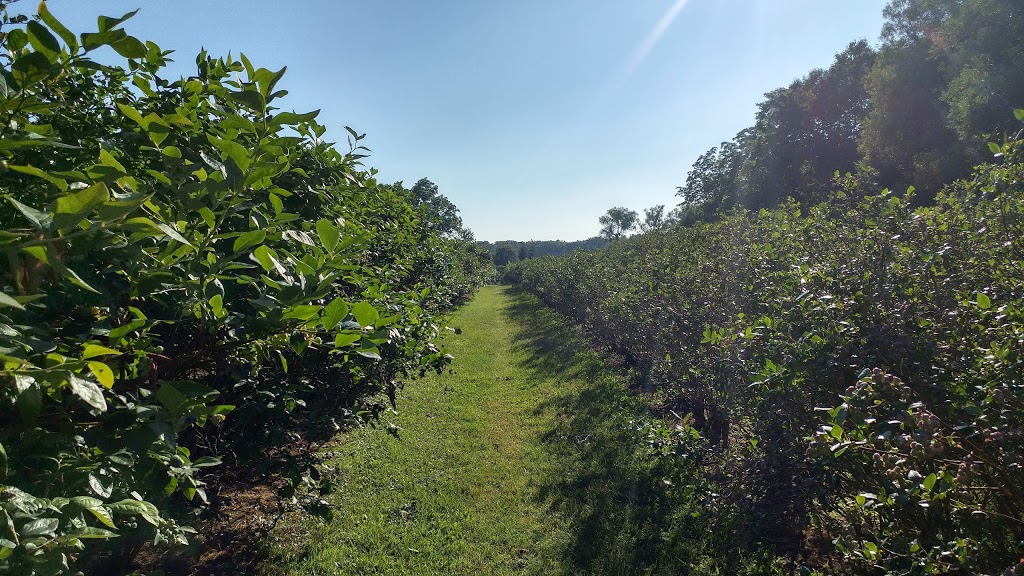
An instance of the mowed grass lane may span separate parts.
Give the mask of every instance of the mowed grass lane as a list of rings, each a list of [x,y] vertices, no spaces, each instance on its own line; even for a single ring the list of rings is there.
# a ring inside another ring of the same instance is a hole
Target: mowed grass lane
[[[377,425],[343,433],[331,447],[328,463],[340,472],[337,491],[330,497],[335,517],[327,523],[311,518],[285,520],[270,536],[270,558],[262,570],[265,575],[390,574],[398,575],[607,574],[656,573],[668,568],[658,558],[658,542],[666,533],[657,526],[665,521],[650,489],[659,482],[636,464],[642,460],[630,421],[647,410],[581,340],[577,334],[534,298],[500,287],[484,287],[473,301],[455,313],[450,326],[461,328],[461,335],[448,335],[446,345],[455,357],[452,372],[411,382],[398,397],[398,415],[388,413]]]

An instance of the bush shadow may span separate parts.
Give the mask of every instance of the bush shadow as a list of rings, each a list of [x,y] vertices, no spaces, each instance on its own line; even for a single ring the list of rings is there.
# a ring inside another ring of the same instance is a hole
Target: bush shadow
[[[691,573],[690,567],[700,563],[703,537],[687,503],[678,501],[679,491],[665,481],[671,472],[664,467],[668,459],[654,457],[640,429],[652,416],[642,397],[632,394],[623,382],[628,378],[623,366],[608,366],[594,353],[580,332],[530,294],[507,287],[509,303],[502,311],[517,327],[514,347],[526,353],[525,365],[534,384],[555,378],[555,394],[536,408],[536,412],[554,414],[554,422],[541,436],[546,449],[555,456],[556,469],[538,485],[537,498],[570,523],[571,538],[560,574],[666,574]]]

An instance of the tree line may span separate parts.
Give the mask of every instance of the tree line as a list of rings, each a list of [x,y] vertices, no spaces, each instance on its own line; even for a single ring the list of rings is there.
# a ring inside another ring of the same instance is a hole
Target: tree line
[[[489,253],[495,266],[501,269],[516,262],[543,256],[558,256],[570,253],[575,250],[593,250],[601,248],[607,244],[607,239],[600,237],[594,237],[579,241],[564,241],[560,240],[544,241],[531,240],[523,241],[506,240],[492,243],[484,241],[476,242],[480,247]]]
[[[776,206],[790,196],[805,206],[827,200],[836,174],[852,174],[870,189],[904,190],[912,185],[916,187],[915,203],[928,204],[944,184],[969,175],[972,167],[987,158],[989,140],[1014,132],[1013,108],[1024,102],[1024,4],[1011,0],[894,0],[883,10],[886,20],[877,49],[863,39],[849,44],[827,69],[816,69],[787,86],[770,91],[759,105],[754,124],[699,156],[675,194],[681,201],[663,217],[667,223],[707,221],[734,207],[754,210]],[[615,238],[636,229],[639,223],[629,226],[629,209],[615,208],[602,218],[602,235]]]

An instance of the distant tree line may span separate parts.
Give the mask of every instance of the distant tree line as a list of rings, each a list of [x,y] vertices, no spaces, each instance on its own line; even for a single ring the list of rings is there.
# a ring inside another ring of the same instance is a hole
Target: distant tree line
[[[604,247],[609,241],[604,237],[593,237],[579,241],[564,241],[560,240],[544,241],[518,241],[510,240],[493,242],[480,241],[476,244],[491,253],[494,264],[501,269],[511,263],[542,256],[559,256],[570,253],[576,250],[594,250]]]

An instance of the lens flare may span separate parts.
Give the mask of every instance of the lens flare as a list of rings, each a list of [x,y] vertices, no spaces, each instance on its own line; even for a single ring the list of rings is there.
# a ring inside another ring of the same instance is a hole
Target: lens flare
[[[642,64],[652,51],[664,34],[669,28],[687,4],[689,0],[677,0],[659,20],[647,35],[635,51],[632,56],[626,71],[625,78],[629,78]]]

